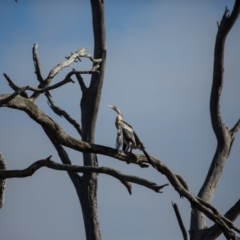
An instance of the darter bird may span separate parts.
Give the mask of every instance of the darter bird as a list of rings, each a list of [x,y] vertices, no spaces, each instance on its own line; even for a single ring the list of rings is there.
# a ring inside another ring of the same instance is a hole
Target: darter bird
[[[154,163],[149,155],[145,150],[145,148],[144,146],[135,132],[131,126],[123,120],[123,116],[121,112],[118,108],[114,106],[109,105],[107,106],[111,108],[118,113],[116,118],[115,125],[117,129],[116,148],[118,151],[122,145],[122,151],[126,151],[130,150],[131,153],[132,149],[140,149],[144,154],[148,160],[151,165],[155,168],[156,168],[155,164]]]

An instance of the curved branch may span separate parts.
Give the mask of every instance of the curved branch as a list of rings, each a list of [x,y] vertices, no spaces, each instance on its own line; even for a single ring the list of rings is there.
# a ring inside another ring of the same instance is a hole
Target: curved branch
[[[240,11],[240,1],[236,0],[233,10],[230,16],[228,13],[230,11],[226,8],[221,21],[216,38],[215,48],[214,53],[214,61],[213,78],[211,94],[210,101],[210,110],[212,125],[214,131],[217,138],[220,142],[224,141],[225,137],[225,127],[222,121],[220,113],[220,97],[222,90],[223,84],[224,62],[224,48],[225,42],[227,35],[233,26],[237,19]]]
[[[207,175],[205,180],[198,194],[198,196],[207,202],[210,202],[213,197],[220,179],[226,160],[230,153],[231,147],[234,140],[235,134],[227,129],[223,121],[221,116],[220,109],[220,96],[222,91],[223,85],[224,61],[224,49],[226,37],[236,21],[238,17],[240,10],[240,1],[236,0],[233,10],[231,14],[229,14],[229,10],[226,8],[221,21],[218,26],[218,30],[216,38],[214,54],[213,79],[210,100],[210,112],[212,127],[214,132],[217,139],[217,147]],[[201,229],[206,228],[206,223],[205,216],[201,213],[197,211],[193,211],[191,222],[191,228],[190,232],[195,234]],[[239,124],[238,123],[234,129],[236,133]]]
[[[8,75],[4,73],[5,74],[3,74],[5,78],[8,82],[8,85],[15,91],[17,91],[21,88],[19,87],[12,81]],[[19,94],[23,97],[28,98],[28,96],[26,92],[22,92]]]
[[[130,182],[144,186],[159,193],[162,193],[161,190],[164,187],[168,185],[169,184],[165,184],[160,186],[155,183],[142,178],[130,175],[126,175],[121,173],[121,172],[111,168],[105,167],[80,166],[65,164],[60,164],[51,160],[50,161],[51,156],[47,158],[42,160],[39,160],[34,163],[27,168],[22,170],[0,170],[0,179],[17,178],[23,178],[31,176],[39,169],[43,167],[45,167],[56,170],[72,172],[76,172],[87,173],[94,172],[109,175],[116,178],[124,184],[128,190],[128,191],[131,195],[131,187],[132,189]]]

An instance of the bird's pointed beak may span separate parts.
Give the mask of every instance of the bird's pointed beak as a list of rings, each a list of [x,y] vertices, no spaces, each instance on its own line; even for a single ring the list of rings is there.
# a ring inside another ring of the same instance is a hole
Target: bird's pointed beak
[[[113,109],[113,106],[109,105],[106,105],[109,107]]]

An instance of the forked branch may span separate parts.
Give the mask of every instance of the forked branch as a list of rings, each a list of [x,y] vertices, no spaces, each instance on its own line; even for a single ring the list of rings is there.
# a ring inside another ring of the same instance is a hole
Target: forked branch
[[[40,83],[39,88],[44,88],[46,89],[51,83],[53,79],[60,71],[66,67],[70,66],[73,62],[79,61],[80,57],[84,57],[88,58],[95,63],[96,63],[97,67],[95,67],[90,71],[88,71],[82,72],[87,73],[98,72],[97,68],[98,68],[99,64],[102,60],[103,59],[96,59],[92,58],[90,54],[87,54],[87,49],[83,48],[74,53],[70,54],[72,55],[66,58],[68,59],[60,64],[59,64],[50,71],[46,79],[44,81],[41,73],[39,61],[37,55],[37,44],[35,44],[33,48],[33,59],[35,68],[35,72]],[[39,96],[39,92],[35,91],[30,98],[33,101]]]

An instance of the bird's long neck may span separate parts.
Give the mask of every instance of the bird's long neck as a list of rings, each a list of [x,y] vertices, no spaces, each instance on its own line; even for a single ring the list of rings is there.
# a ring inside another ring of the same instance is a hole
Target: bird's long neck
[[[123,119],[122,115],[121,114],[117,116],[115,123],[116,128],[119,129],[119,125],[120,123]]]

